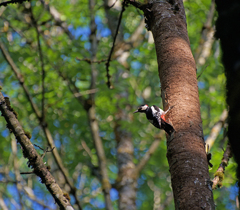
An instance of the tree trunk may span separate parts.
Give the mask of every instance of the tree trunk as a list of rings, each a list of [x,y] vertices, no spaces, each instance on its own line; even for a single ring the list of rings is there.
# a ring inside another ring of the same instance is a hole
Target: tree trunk
[[[217,9],[218,13],[218,19],[216,23],[216,37],[220,38],[222,50],[223,51],[222,58],[223,63],[225,68],[225,72],[227,80],[227,86],[226,84],[227,92],[227,103],[229,107],[229,117],[228,136],[232,151],[234,155],[235,159],[238,164],[238,169],[237,173],[238,179],[238,185],[240,186],[239,180],[240,176],[240,155],[239,151],[240,145],[239,137],[240,123],[240,107],[239,105],[240,99],[240,49],[240,4],[239,0],[230,1],[216,0]]]
[[[119,171],[118,172],[118,176],[116,182],[116,187],[119,193],[118,206],[119,210],[135,210],[136,208],[136,200],[137,180],[138,174],[134,174],[135,165],[133,162],[133,157],[134,149],[130,135],[130,134],[122,130],[121,131],[121,126],[116,122],[115,124],[114,131],[117,144],[117,162]]]
[[[149,8],[145,9],[145,15],[147,19],[147,23],[149,28],[153,34],[156,47],[159,75],[161,84],[163,103],[165,110],[170,106],[175,106],[168,115],[175,129],[175,133],[167,138],[167,155],[170,171],[175,204],[175,209],[215,209],[213,200],[211,182],[209,176],[207,159],[204,144],[198,92],[198,87],[196,75],[196,65],[191,50],[187,31],[186,18],[182,0],[179,0],[166,2],[160,1],[148,4]]]

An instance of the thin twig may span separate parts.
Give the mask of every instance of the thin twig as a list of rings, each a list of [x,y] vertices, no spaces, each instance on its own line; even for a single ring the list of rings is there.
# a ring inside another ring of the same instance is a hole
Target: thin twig
[[[41,156],[42,160],[44,158],[47,152],[52,152],[53,151],[55,147],[51,148],[53,149],[48,150],[49,148],[48,146],[44,151],[44,152]]]
[[[30,171],[32,172],[20,172],[21,175],[31,174],[35,174],[34,171]]]
[[[200,74],[198,75],[197,80],[199,79],[204,71],[209,65],[206,65]]]
[[[116,27],[116,32],[114,37],[112,47],[109,54],[107,61],[105,65],[106,65],[106,67],[107,75],[106,73],[107,79],[107,84],[108,88],[112,89],[113,88],[110,81],[111,75],[110,77],[109,70],[110,62],[112,54],[113,53],[116,40],[118,33],[122,18],[123,14],[123,13],[125,10],[125,6],[127,6],[127,2],[128,1],[124,0],[122,4],[122,8],[118,22],[117,29]]]
[[[48,147],[45,149],[44,149],[41,147],[35,144],[32,144],[42,150],[44,152],[41,156],[43,159],[45,155],[47,152],[52,152],[55,147],[51,148],[53,149],[47,150],[50,148]]]
[[[100,63],[108,61],[106,60],[108,59],[97,60],[95,61],[94,59],[94,61],[88,58],[85,58],[81,59],[77,57],[76,59],[80,61],[85,61],[90,64],[92,63],[96,63],[100,64]]]
[[[43,151],[45,150],[41,147],[35,144],[32,144],[36,147],[37,147]]]

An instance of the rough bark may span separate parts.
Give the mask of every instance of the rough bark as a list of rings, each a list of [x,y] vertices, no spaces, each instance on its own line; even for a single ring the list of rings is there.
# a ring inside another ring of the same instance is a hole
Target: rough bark
[[[240,145],[239,137],[240,123],[240,108],[239,104],[240,100],[240,50],[240,2],[237,0],[230,1],[216,0],[217,9],[218,15],[218,19],[216,23],[216,37],[220,39],[223,55],[222,53],[222,60],[225,68],[225,72],[227,80],[226,88],[227,90],[227,103],[229,107],[229,120],[228,135],[233,154],[238,165],[237,174],[239,181],[240,177],[240,155],[239,151]],[[240,183],[238,180],[238,184],[240,187]]]
[[[156,49],[158,64],[159,75],[161,84],[163,103],[165,110],[170,106],[176,105],[168,115],[175,129],[175,133],[167,139],[167,155],[170,171],[175,204],[175,209],[215,209],[212,194],[212,189],[208,171],[208,164],[204,144],[198,92],[198,87],[196,75],[196,66],[193,56],[191,52],[187,29],[184,7],[182,1],[158,1],[148,4],[148,9],[145,9],[145,15],[148,21],[147,22],[149,28],[153,33]]]

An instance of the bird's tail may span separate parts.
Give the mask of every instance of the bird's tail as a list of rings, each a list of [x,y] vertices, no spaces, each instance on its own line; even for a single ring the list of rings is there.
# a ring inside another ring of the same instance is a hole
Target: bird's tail
[[[165,132],[169,134],[167,135],[171,135],[174,131],[174,129],[172,125],[168,123],[164,120],[162,118],[161,122],[161,126],[165,131]]]

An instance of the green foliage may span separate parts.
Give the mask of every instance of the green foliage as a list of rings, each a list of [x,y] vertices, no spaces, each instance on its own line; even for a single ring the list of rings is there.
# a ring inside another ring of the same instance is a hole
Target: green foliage
[[[59,76],[59,71],[82,91],[85,100],[88,96],[87,92],[91,82],[91,68],[88,62],[76,60],[91,57],[89,37],[90,13],[87,0],[75,1],[53,1],[48,3],[56,8],[60,15],[60,19],[65,22],[76,39],[72,40],[59,26],[55,26],[55,22],[39,1],[31,1],[32,9],[33,14],[39,23],[48,22],[38,27],[41,33],[40,40],[44,58],[44,67],[46,72],[45,87],[45,102],[46,120],[64,164],[79,191],[79,199],[84,209],[104,209],[104,199],[99,181],[93,173],[90,165],[98,166],[98,161],[88,122],[87,114],[83,107],[73,95],[69,89],[69,84]],[[151,145],[158,130],[147,122],[144,115],[134,116],[133,112],[138,105],[145,103],[162,107],[160,85],[154,44],[148,42],[149,33],[145,30],[141,34],[143,41],[135,47],[131,48],[127,62],[130,67],[126,69],[115,59],[111,61],[110,70],[111,79],[114,89],[110,91],[106,85],[106,71],[104,63],[94,64],[98,71],[96,97],[96,117],[99,123],[100,133],[107,159],[109,177],[112,184],[114,183],[118,172],[116,161],[116,144],[114,130],[114,126],[116,122],[130,135],[134,146],[134,161],[136,165]],[[41,86],[41,64],[38,51],[36,29],[28,21],[28,12],[23,5],[12,5],[7,7],[0,18],[1,40],[5,45],[24,78],[24,83],[28,89],[35,104],[41,110],[42,91]],[[223,110],[227,108],[225,101],[225,79],[224,70],[219,55],[219,42],[215,40],[211,53],[206,62],[207,67],[201,65],[197,71],[198,75],[204,70],[199,80],[199,94],[201,105],[201,110],[205,139],[209,134],[212,127],[218,120]],[[164,139],[139,176],[137,190],[137,209],[153,209],[155,200],[160,199],[160,205],[164,206],[166,210],[174,209],[174,205],[171,190],[171,182],[166,155],[166,143]],[[2,92],[10,98],[12,106],[18,114],[18,118],[25,130],[29,130],[32,135],[31,142],[44,148],[48,146],[45,136],[22,88],[14,74],[0,53],[0,83],[3,88]],[[198,49],[202,28],[210,6],[210,1],[202,0],[194,1],[190,0],[185,3],[189,36],[193,53]],[[110,35],[102,36],[108,28],[107,21],[102,1],[96,1],[95,11],[96,15],[98,43],[97,60],[106,59],[112,46],[112,39]],[[7,164],[11,180],[15,180],[11,143],[14,136],[8,132],[4,119],[0,117],[0,169],[5,169]],[[235,162],[231,160],[226,170],[222,189],[214,191],[214,197],[219,209],[224,209],[228,203],[233,201],[226,201],[230,193],[230,187],[234,186],[236,182],[235,170],[236,166]],[[138,26],[143,16],[134,8],[129,6],[124,13],[122,24],[124,40],[128,39]],[[223,130],[218,137],[212,149],[213,158],[211,162],[214,166],[210,173],[212,179],[223,156],[222,148],[226,147],[226,142],[223,142]],[[33,190],[47,205],[52,202],[52,198],[35,176],[22,177],[32,184]],[[19,198],[14,198],[13,192],[17,187],[13,184],[6,183],[0,186],[0,192],[11,208],[10,198],[19,202]],[[47,154],[45,158],[46,163],[51,166],[51,171],[64,189],[64,185],[61,181],[62,177],[51,155]],[[21,149],[18,144],[17,162],[20,171],[29,171],[25,160],[22,156]],[[23,204],[28,209],[32,209],[36,203],[25,194],[21,197],[26,198]],[[113,197],[113,205],[117,210],[117,196]],[[118,117],[119,109],[124,117],[121,121]],[[144,126],[144,130],[139,129]],[[74,199],[70,199],[73,204]]]

